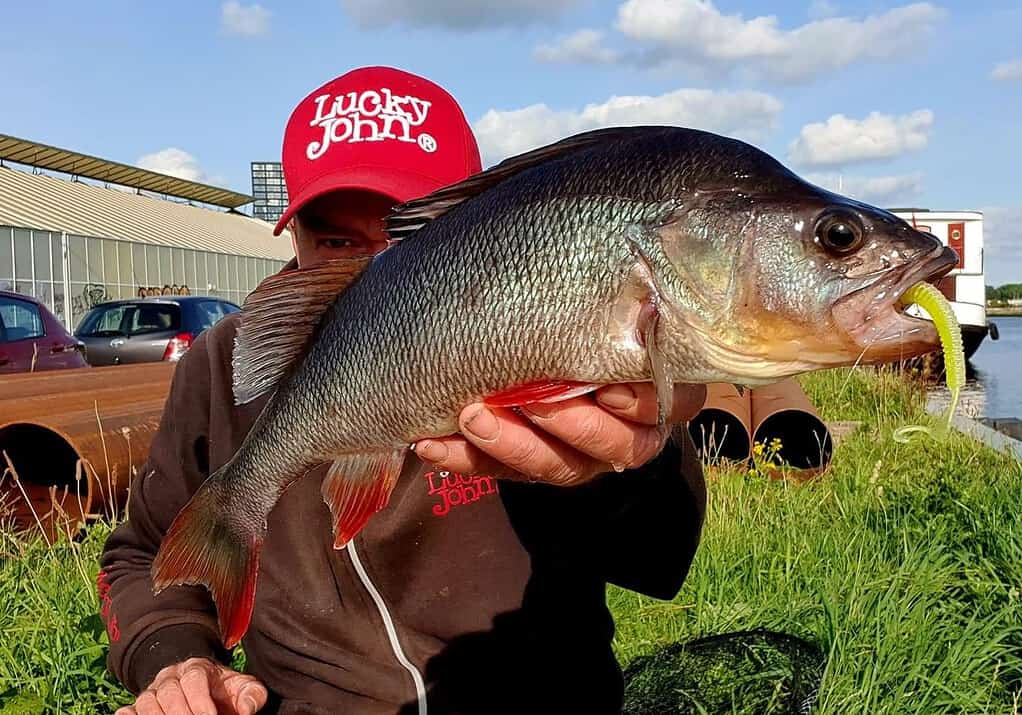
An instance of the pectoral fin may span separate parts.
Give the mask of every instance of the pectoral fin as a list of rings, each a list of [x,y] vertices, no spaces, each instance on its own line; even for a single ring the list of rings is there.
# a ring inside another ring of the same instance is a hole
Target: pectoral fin
[[[673,406],[674,386],[667,369],[666,358],[657,345],[656,333],[660,317],[661,298],[649,260],[639,245],[634,240],[626,239],[635,262],[631,267],[623,296],[625,313],[634,324],[635,339],[645,350],[652,379],[655,385],[658,403],[658,422],[661,426],[666,423]]]
[[[674,394],[674,385],[667,372],[666,360],[656,343],[656,331],[659,314],[654,308],[643,327],[644,342],[656,391],[658,404],[658,425],[664,425],[667,421],[673,408]]]

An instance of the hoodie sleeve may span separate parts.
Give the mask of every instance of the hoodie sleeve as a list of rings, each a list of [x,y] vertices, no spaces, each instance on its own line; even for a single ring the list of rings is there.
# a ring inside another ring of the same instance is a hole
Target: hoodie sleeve
[[[671,599],[678,593],[688,573],[699,543],[705,514],[706,491],[701,464],[687,428],[679,426],[659,456],[643,467],[620,475],[607,475],[596,484],[587,521],[598,524],[602,534],[614,537],[601,540],[602,552],[598,557],[608,582],[655,598]]]
[[[177,514],[208,475],[208,443],[211,391],[210,364],[207,341],[213,329],[201,334],[177,366],[158,431],[152,440],[147,462],[132,484],[126,519],[110,535],[100,559],[101,570],[97,581],[102,615],[111,641],[107,667],[131,691],[137,693],[144,689],[161,668],[197,655],[227,662],[228,653],[220,646],[215,611],[207,592],[202,587],[174,587],[154,597],[150,569],[164,534]]]

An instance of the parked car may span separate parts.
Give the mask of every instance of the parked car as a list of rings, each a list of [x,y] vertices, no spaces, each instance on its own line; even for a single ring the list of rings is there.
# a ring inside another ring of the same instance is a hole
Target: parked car
[[[178,360],[189,348],[197,336],[227,315],[241,310],[236,304],[219,298],[207,296],[161,296],[157,297],[112,301],[97,305],[83,318],[75,332],[75,337],[85,343],[85,359],[94,366]]]
[[[84,367],[88,366],[83,356],[84,345],[70,334],[45,306],[33,297],[11,292],[0,291],[0,374]]]

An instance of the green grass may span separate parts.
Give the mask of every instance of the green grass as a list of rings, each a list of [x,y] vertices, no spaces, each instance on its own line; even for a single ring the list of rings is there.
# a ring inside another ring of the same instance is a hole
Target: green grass
[[[709,505],[703,541],[684,589],[673,602],[662,602],[613,588],[608,596],[617,622],[616,648],[623,666],[670,643],[718,633],[764,627],[806,637],[829,656],[816,713],[1013,713],[1022,687],[1022,529],[1017,516],[1022,499],[1021,466],[958,435],[940,444],[923,437],[905,446],[890,439],[894,428],[922,419],[920,394],[895,373],[845,370],[805,377],[806,390],[827,420],[862,420],[863,426],[836,446],[832,470],[815,481],[801,486],[737,473],[708,473]],[[106,636],[97,617],[96,560],[111,526],[100,522],[79,543],[63,541],[54,546],[0,531],[0,713],[110,713],[130,698],[105,671]]]
[[[99,554],[110,530],[107,523],[98,523],[89,530],[81,541],[62,540],[50,547],[42,538],[15,537],[9,530],[0,532],[0,715],[52,712],[82,714],[108,713],[133,700],[106,671],[105,658],[109,641],[98,613],[99,605],[95,587]]]
[[[709,505],[703,541],[683,591],[669,604],[614,588],[609,596],[618,626],[616,648],[623,664],[666,644],[729,631],[764,628],[796,634],[817,644],[829,657],[815,713],[1017,713],[1022,681],[1022,620],[1019,591],[1022,587],[1022,531],[1017,514],[1022,498],[1022,472],[1019,465],[958,435],[941,444],[922,438],[903,446],[890,439],[893,429],[920,418],[920,396],[891,371],[876,375],[842,371],[808,376],[803,384],[826,420],[862,420],[861,428],[836,446],[832,470],[811,484],[800,485],[731,473],[709,473]]]

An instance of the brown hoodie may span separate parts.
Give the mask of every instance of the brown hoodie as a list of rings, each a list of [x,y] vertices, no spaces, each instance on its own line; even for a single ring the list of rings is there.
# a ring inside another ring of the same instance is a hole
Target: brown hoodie
[[[272,691],[266,712],[293,713],[612,713],[621,710],[622,677],[611,647],[614,627],[604,596],[607,582],[660,598],[673,598],[685,578],[699,540],[705,502],[703,475],[685,429],[679,447],[671,445],[643,469],[603,475],[585,486],[565,488],[441,472],[411,456],[387,505],[344,550],[333,550],[329,511],[318,490],[326,466],[292,485],[269,516],[251,625],[243,640],[248,670]],[[178,366],[160,426],[141,477],[133,484],[128,520],[113,532],[102,555],[99,588],[111,643],[108,663],[111,670],[133,693],[143,689],[161,668],[194,655],[228,661],[219,643],[214,606],[203,587],[172,587],[154,598],[149,570],[162,538],[177,513],[207,476],[233,456],[268,398],[238,407],[232,403],[231,352],[239,318],[234,314],[200,336]]]

